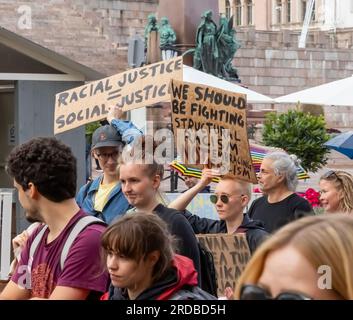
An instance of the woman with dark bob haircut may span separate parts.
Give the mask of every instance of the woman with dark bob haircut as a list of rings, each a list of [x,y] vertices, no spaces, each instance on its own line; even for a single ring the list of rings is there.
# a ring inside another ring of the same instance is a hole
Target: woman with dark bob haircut
[[[111,279],[111,285],[109,291],[103,296],[101,300],[149,300],[194,299],[204,300],[214,298],[197,287],[197,274],[191,259],[174,253],[173,246],[173,239],[165,222],[156,215],[142,212],[137,213],[131,213],[121,218],[107,229],[102,236],[102,245],[107,268]]]

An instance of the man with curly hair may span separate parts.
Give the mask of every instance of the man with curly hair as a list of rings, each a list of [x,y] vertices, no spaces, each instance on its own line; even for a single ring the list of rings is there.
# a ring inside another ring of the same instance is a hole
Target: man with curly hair
[[[7,172],[13,178],[14,186],[17,190],[20,203],[25,210],[27,220],[41,222],[29,237],[24,246],[16,269],[11,279],[0,296],[1,299],[83,299],[92,298],[105,291],[108,283],[108,278],[102,267],[99,254],[100,250],[100,237],[106,226],[97,223],[89,225],[79,233],[70,247],[64,264],[59,263],[64,246],[73,228],[87,214],[80,209],[75,200],[76,184],[76,160],[70,148],[55,138],[35,138],[15,148],[9,156],[7,164]],[[39,241],[35,251],[31,250],[32,244]]]

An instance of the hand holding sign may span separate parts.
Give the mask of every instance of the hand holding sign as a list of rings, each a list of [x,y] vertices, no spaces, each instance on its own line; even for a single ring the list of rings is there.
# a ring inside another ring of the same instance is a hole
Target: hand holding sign
[[[213,178],[221,177],[219,169],[212,169],[205,166],[203,170],[202,171],[202,175],[200,180],[199,183],[200,184],[204,187],[208,186],[212,181]]]
[[[111,106],[109,110],[109,112],[107,116],[107,120],[110,124],[111,123],[113,119],[121,119],[124,113],[121,107],[113,106]]]
[[[226,287],[224,291],[224,295],[227,299],[228,300],[234,300],[234,292],[233,288],[229,287]]]

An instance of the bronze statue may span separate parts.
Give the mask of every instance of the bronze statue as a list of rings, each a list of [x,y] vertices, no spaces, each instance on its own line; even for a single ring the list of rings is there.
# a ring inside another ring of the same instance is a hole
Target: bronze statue
[[[202,21],[197,30],[196,37],[196,46],[194,52],[194,56],[193,67],[197,69],[216,76],[222,78],[239,81],[237,70],[232,63],[233,58],[240,45],[235,38],[235,31],[233,28],[233,17],[229,20],[225,17],[220,17],[220,24],[219,29],[216,24],[212,19],[212,11],[208,10],[202,16]]]
[[[235,31],[233,28],[233,16],[229,20],[225,17],[223,15],[220,19],[220,27],[218,33],[217,43],[219,50],[219,64],[218,68],[219,76],[229,80],[238,80],[239,78],[237,73],[237,69],[233,66],[232,62],[236,51],[240,48],[240,44],[236,41],[235,36]]]
[[[172,28],[167,17],[162,17],[160,21],[159,31],[160,35],[160,47],[161,49],[165,49],[175,44],[176,40],[176,34],[174,30]]]
[[[162,59],[165,60],[169,59],[177,55],[177,53],[175,50],[174,45],[176,41],[176,34],[169,22],[168,18],[164,17],[162,17],[160,21],[159,31],[160,39],[160,47],[162,55]]]
[[[216,23],[212,19],[212,12],[213,11],[209,10],[204,13],[202,17],[202,21],[197,30],[196,39],[196,46],[194,56],[194,68],[198,69],[211,74],[218,76],[218,63],[217,61],[219,56],[218,53],[218,48],[216,39],[217,33],[217,27]]]

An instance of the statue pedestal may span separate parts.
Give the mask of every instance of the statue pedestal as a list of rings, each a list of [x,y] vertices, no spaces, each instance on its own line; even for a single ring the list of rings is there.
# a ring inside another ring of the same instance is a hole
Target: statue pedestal
[[[158,8],[158,20],[164,16],[168,18],[172,27],[175,31],[177,36],[177,46],[182,52],[195,47],[196,30],[201,21],[201,15],[208,10],[212,10],[213,14],[214,20],[218,22],[219,11],[218,0],[160,0]],[[192,65],[192,54],[184,58],[184,64]]]
[[[146,60],[147,64],[150,64],[158,62],[161,60],[161,53],[159,47],[159,36],[157,31],[152,31],[149,35],[149,42],[147,48],[148,48],[147,53]]]

